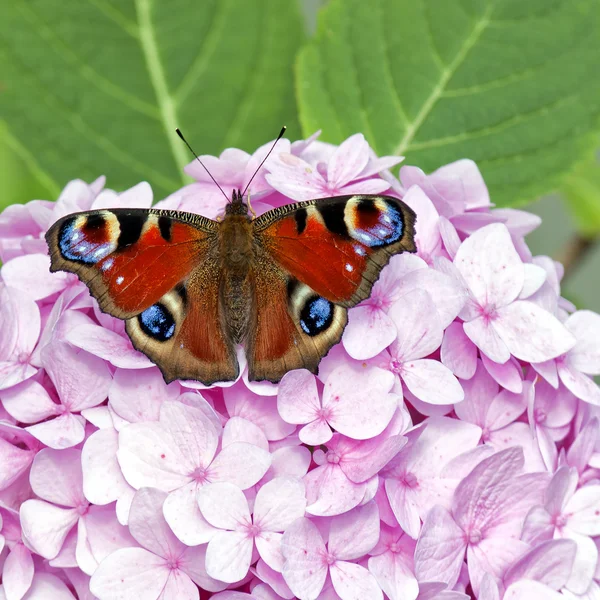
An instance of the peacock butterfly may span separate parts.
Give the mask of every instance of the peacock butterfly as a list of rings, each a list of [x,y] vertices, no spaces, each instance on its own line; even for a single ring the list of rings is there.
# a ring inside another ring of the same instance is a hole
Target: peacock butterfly
[[[126,321],[126,330],[135,348],[148,356],[158,366],[167,382],[177,379],[196,380],[206,384],[237,379],[239,372],[235,344],[245,343],[249,380],[278,382],[287,371],[304,367],[316,374],[320,360],[341,337],[347,322],[347,310],[369,296],[372,286],[393,254],[415,251],[415,213],[398,198],[381,195],[352,195],[305,201],[276,208],[254,218],[240,190],[236,190],[219,222],[196,214],[158,209],[107,209],[69,214],[55,223],[45,235],[51,254],[51,271],[72,271],[86,284],[104,312]]]

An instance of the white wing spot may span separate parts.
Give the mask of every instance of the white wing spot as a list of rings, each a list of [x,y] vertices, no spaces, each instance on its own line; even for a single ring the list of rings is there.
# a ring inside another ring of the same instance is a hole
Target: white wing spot
[[[119,276],[118,278],[117,276],[116,282],[118,285],[122,284],[123,280],[124,282],[124,278],[123,276]]]
[[[348,272],[352,272],[353,270],[353,266],[351,264],[347,263],[345,266],[345,268]]]

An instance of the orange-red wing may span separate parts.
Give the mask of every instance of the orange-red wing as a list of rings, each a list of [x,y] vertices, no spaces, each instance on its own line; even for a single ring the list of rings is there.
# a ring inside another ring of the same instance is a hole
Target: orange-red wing
[[[307,285],[318,295],[344,307],[351,307],[367,297],[381,270],[395,253],[415,251],[414,234],[415,214],[403,201],[388,196],[356,195],[308,201],[282,207],[265,213],[253,222],[256,242],[265,250],[270,257],[292,277]]]

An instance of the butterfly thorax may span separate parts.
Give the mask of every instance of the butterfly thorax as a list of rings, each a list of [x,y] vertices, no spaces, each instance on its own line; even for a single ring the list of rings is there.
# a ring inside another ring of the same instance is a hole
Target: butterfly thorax
[[[253,294],[251,273],[254,256],[251,221],[248,215],[226,213],[224,218],[220,225],[220,255],[222,263],[220,292],[224,314],[222,316],[225,328],[234,344],[243,342],[247,335]]]

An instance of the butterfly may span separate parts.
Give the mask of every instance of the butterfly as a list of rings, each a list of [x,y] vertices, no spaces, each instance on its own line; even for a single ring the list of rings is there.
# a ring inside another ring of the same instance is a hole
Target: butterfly
[[[348,320],[347,310],[367,298],[383,267],[394,254],[415,251],[415,213],[398,198],[382,195],[352,195],[304,201],[276,208],[254,218],[240,190],[236,190],[220,222],[196,214],[160,209],[106,209],[70,214],[57,221],[46,234],[51,258],[50,270],[75,273],[98,302],[101,310],[126,322],[126,330],[135,348],[149,357],[160,369],[167,383],[176,379],[196,380],[206,385],[238,379],[239,371],[235,345],[245,343],[249,380],[278,382],[289,370],[304,368],[316,374],[320,360],[341,337]]]

